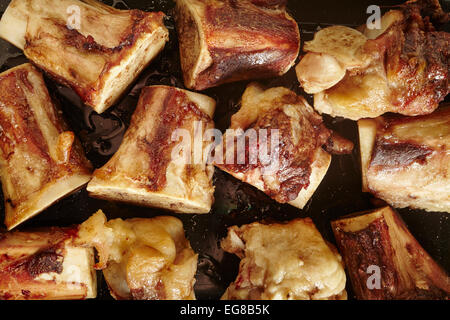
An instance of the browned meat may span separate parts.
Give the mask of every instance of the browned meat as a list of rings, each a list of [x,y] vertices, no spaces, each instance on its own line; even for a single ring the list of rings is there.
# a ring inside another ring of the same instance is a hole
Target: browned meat
[[[450,212],[450,107],[446,106],[430,115],[415,117],[388,116],[358,121],[360,141],[363,183],[363,190],[368,191],[391,204],[392,206],[402,208],[407,206],[424,209],[430,211],[443,211]]]
[[[284,0],[177,0],[177,21],[180,46],[181,62],[186,86],[192,89],[201,90],[228,82],[250,79],[278,76],[287,72],[294,64],[300,48],[300,36],[297,24],[293,18],[286,13]]]
[[[0,174],[5,201],[6,216],[5,221],[6,226],[11,229],[42,211],[56,201],[83,186],[91,179],[91,165],[85,157],[82,149],[74,134],[68,128],[50,97],[43,78],[40,72],[30,64],[24,64],[0,74]]]
[[[81,98],[84,103],[92,107],[99,113],[103,112],[115,102],[138,75],[162,49],[168,39],[168,32],[163,23],[164,13],[145,12],[138,10],[121,10],[115,9],[95,0],[13,0],[3,15],[0,24],[0,36],[23,50],[25,55],[38,66],[50,74],[58,81],[73,88]]]
[[[74,244],[77,234],[77,228],[52,228],[46,230],[31,232],[18,232],[0,233],[0,300],[51,300],[95,298],[97,293],[96,275],[93,268],[94,262],[94,253],[93,249],[81,247]]]
[[[356,297],[363,300],[389,300],[448,299],[450,294],[450,279],[425,251],[415,239],[397,213],[388,206],[371,212],[353,215],[334,221],[332,224],[337,243],[344,260]]]
[[[435,26],[450,20],[450,15],[443,12],[437,0],[420,0],[409,2],[395,10],[390,11],[383,16],[381,23],[382,30],[369,30],[365,26],[360,28],[361,32],[350,28],[337,26],[324,29],[318,32],[313,40],[305,44],[306,54],[297,67],[297,75],[306,92],[315,94],[314,106],[318,111],[335,116],[340,116],[356,120],[367,117],[376,117],[388,111],[412,116],[428,114],[434,111],[450,91],[450,85],[448,79],[450,71],[450,33],[435,30]]]
[[[254,83],[249,85],[244,93],[241,104],[241,109],[232,117],[231,126],[234,132],[227,131],[223,139],[224,143],[217,147],[216,151],[226,155],[221,164],[216,161],[215,165],[223,170],[263,191],[277,201],[283,203],[289,203],[300,208],[304,206],[320,183],[326,172],[331,160],[331,156],[321,148],[327,144],[330,150],[335,150],[339,153],[351,152],[353,144],[341,138],[331,136],[331,131],[325,127],[320,116],[307,104],[306,100],[287,89],[280,87],[266,90]],[[276,130],[279,137],[277,144],[272,146],[272,135],[276,133],[271,130]],[[262,143],[267,144],[267,157],[263,156],[260,152]],[[243,156],[239,152],[245,152],[244,162],[238,159]],[[238,150],[238,145],[245,145],[244,151]],[[252,140],[251,135],[252,131],[256,134],[256,138]],[[265,129],[267,133],[267,139],[263,133]]]
[[[344,138],[336,132],[335,131],[331,131],[331,135],[329,137],[327,141],[323,146],[326,151],[332,154],[339,155],[349,154],[352,153],[354,146],[353,142],[350,141]]]
[[[375,45],[375,50],[385,49],[385,53],[380,55],[385,62],[386,74],[391,96],[390,101],[396,112],[407,115],[415,115],[428,114],[434,111],[438,105],[450,91],[449,75],[450,71],[450,34],[446,32],[437,32],[429,20],[429,16],[424,18],[423,14],[433,14],[428,10],[421,10],[429,3],[438,2],[438,0],[428,1],[421,0],[404,6],[402,11],[404,19],[393,25],[383,34],[366,44],[368,51]],[[450,15],[443,14],[441,10],[436,9],[436,14],[442,13],[441,20],[450,20]]]

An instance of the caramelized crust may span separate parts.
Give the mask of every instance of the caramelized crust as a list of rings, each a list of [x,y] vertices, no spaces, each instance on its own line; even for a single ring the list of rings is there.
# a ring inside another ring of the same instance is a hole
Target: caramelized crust
[[[450,279],[425,251],[415,239],[397,213],[388,206],[368,213],[366,212],[342,218],[332,223],[333,229],[339,249],[342,254],[357,298],[364,300],[407,300],[430,299],[448,299],[450,291]],[[379,274],[375,274],[371,267],[379,267]],[[371,279],[379,276],[379,286]]]
[[[450,33],[436,31],[435,27],[450,20],[450,15],[442,11],[438,0],[418,0],[408,2],[396,10],[389,11],[381,18],[381,29],[369,30],[366,26],[360,27],[360,31],[341,26],[336,26],[323,29],[316,34],[313,41],[305,43],[306,54],[296,68],[299,80],[306,92],[315,94],[314,106],[319,112],[356,120],[368,117],[376,117],[388,112],[393,112],[413,116],[431,114],[450,91],[450,85],[448,80],[450,69]]]
[[[50,97],[41,74],[31,64],[24,64],[0,74],[0,171],[6,211],[5,225],[10,229],[37,214],[56,201],[79,188],[88,182],[90,178],[91,165],[85,157],[82,149],[74,134],[68,128]]]
[[[394,206],[401,208],[408,206],[433,211],[443,211],[450,212],[450,185],[449,181],[450,147],[450,108],[446,106],[430,115],[417,117],[384,116],[371,120],[360,120],[358,123],[360,135],[361,154],[363,175],[363,185],[364,191],[369,191]]]
[[[232,116],[231,127],[235,132],[227,131],[223,138],[223,142],[216,149],[216,153],[223,151],[225,157],[221,163],[215,162],[216,166],[241,180],[253,185],[267,194],[280,203],[289,203],[302,209],[310,198],[325,174],[331,161],[331,156],[321,148],[326,144],[332,149],[342,153],[352,152],[353,144],[341,138],[332,139],[331,131],[325,127],[320,116],[316,114],[303,98],[291,91],[282,87],[265,90],[253,82],[247,88],[243,96],[240,111]],[[273,130],[278,130],[279,139],[277,145],[271,146]],[[245,145],[245,157],[244,161],[239,160],[242,155],[238,154],[238,145]],[[267,142],[268,156],[261,155],[261,145]],[[255,141],[250,140],[252,131],[256,133],[257,137]],[[267,130],[267,141],[264,135],[263,130]],[[257,156],[256,162],[252,158],[256,152]]]
[[[160,207],[178,212],[193,213],[208,213],[211,207],[214,189],[212,185],[213,166],[209,165],[203,155],[209,144],[203,141],[203,130],[212,129],[214,125],[211,118],[214,112],[215,104],[214,100],[206,96],[171,87],[162,86],[144,87],[137,107],[133,115],[130,126],[119,149],[106,165],[94,172],[94,178],[89,184],[87,189],[92,196],[135,203],[147,206]],[[178,159],[173,157],[174,153],[181,146],[179,152],[186,157]],[[180,137],[174,136],[183,129],[188,137],[182,136],[183,141],[179,141]]]
[[[105,5],[95,0],[13,0],[0,21],[0,36],[20,48],[31,61],[50,74],[58,81],[73,88],[84,102],[100,113],[112,105],[135,78],[162,49],[168,39],[168,32],[163,23],[164,14],[133,10],[123,11]],[[73,19],[74,25],[68,25]]]
[[[193,288],[197,266],[197,256],[191,248],[189,242],[185,237],[182,222],[174,217],[163,216],[150,219],[130,219],[126,220],[118,219],[107,221],[103,211],[99,211],[81,225],[79,233],[79,240],[82,244],[95,247],[98,251],[99,261],[95,268],[102,269],[111,293],[114,298],[119,299],[148,300],[191,300],[195,299]]]
[[[398,23],[394,24],[383,34],[376,39],[369,41],[366,45],[369,51],[373,45],[379,50],[385,49],[385,62],[386,74],[391,95],[390,102],[396,112],[412,116],[428,114],[434,111],[450,91],[450,84],[448,80],[450,72],[450,34],[442,31],[438,33],[430,20],[437,22],[432,16],[441,15],[441,22],[450,21],[450,15],[443,12],[437,0],[420,0],[404,6],[402,13],[405,19]],[[436,7],[430,10],[430,4],[436,4]]]
[[[222,248],[226,251],[235,254],[242,259],[236,281],[229,286],[222,299],[233,300],[319,300],[347,299],[345,288],[346,278],[340,255],[332,245],[325,242],[310,218],[293,220],[286,224],[266,224],[254,223],[240,227],[234,226],[228,229],[228,235],[222,242]]]
[[[79,247],[73,243],[77,235],[77,228],[64,229],[52,228],[44,231],[0,233],[0,299],[13,300],[52,300],[96,298],[96,275],[93,268],[94,260],[94,253],[92,249]]]
[[[181,61],[186,87],[201,90],[229,82],[251,79],[278,76],[284,74],[292,67],[298,54],[300,45],[300,36],[297,24],[293,18],[286,13],[285,8],[286,1],[226,0],[177,0],[177,21],[180,46]]]

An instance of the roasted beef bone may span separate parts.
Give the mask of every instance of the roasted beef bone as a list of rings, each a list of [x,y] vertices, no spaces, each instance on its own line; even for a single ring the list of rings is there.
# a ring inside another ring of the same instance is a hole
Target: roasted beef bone
[[[82,299],[95,298],[97,294],[96,274],[94,268],[94,249],[74,244],[77,237],[77,228],[50,228],[45,230],[22,232],[17,231],[5,233],[0,233],[0,299],[13,300],[45,300]]]
[[[203,139],[204,133],[215,126],[212,120],[216,102],[207,96],[168,86],[143,87],[139,101],[126,134],[119,149],[105,166],[95,171],[93,179],[88,185],[87,189],[91,196],[112,200],[128,202],[146,206],[165,208],[180,213],[208,213],[212,206],[214,189],[212,183],[213,167],[204,155],[211,143]]]
[[[416,240],[398,214],[390,206],[342,218],[332,222],[333,229],[337,243],[344,260],[356,298],[364,300],[393,300],[448,299],[450,292],[450,279],[445,272],[428,254]]]
[[[176,13],[180,47],[181,63],[186,87],[197,90],[201,90],[229,82],[278,76],[287,72],[294,64],[300,48],[300,36],[297,24],[284,8],[285,1],[227,0],[177,0]]]
[[[147,219],[117,219],[108,221],[102,211],[99,211],[80,226],[78,242],[83,245],[95,247],[98,251],[99,261],[96,265],[96,269],[101,269],[113,297],[117,299],[150,300],[195,300],[194,286],[197,267],[197,257],[185,236],[182,222],[175,217],[163,216]]]
[[[81,146],[62,118],[61,114],[50,97],[41,74],[37,69],[30,64],[24,64],[0,74],[0,174],[5,202],[5,224],[10,229],[39,213],[61,198],[80,188],[91,179],[91,166],[85,156]]]
[[[397,208],[409,207],[423,209],[429,211],[450,212],[450,106],[443,106],[431,115],[416,117],[385,116],[374,119],[366,119],[358,121],[363,183],[363,191],[370,192]]]
[[[13,0],[3,15],[0,24],[0,37],[8,41],[23,50],[28,59],[51,75],[60,83],[70,86],[81,98],[83,102],[100,113],[111,107],[138,75],[162,49],[168,39],[168,32],[163,23],[164,13],[145,12],[138,10],[118,10],[95,0]]]

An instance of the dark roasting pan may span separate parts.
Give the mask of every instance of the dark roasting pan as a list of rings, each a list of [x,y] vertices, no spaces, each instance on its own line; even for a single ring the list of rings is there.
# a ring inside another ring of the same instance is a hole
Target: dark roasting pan
[[[346,214],[373,208],[377,205],[372,196],[361,192],[359,150],[356,123],[348,120],[336,119],[325,116],[326,125],[356,143],[353,155],[334,156],[330,169],[313,197],[303,211],[291,206],[278,204],[261,192],[216,169],[214,180],[216,188],[215,203],[211,213],[206,215],[177,215],[184,223],[186,233],[195,251],[199,253],[199,261],[195,291],[198,299],[218,299],[237,275],[239,259],[222,251],[218,243],[225,234],[228,226],[261,220],[272,221],[283,221],[301,217],[311,217],[325,238],[334,243],[330,221]],[[136,8],[149,11],[160,10],[169,15],[166,23],[170,31],[170,41],[161,55],[144,71],[128,93],[118,104],[101,115],[82,105],[76,95],[70,90],[47,79],[50,92],[60,101],[67,120],[82,142],[88,157],[97,168],[103,165],[117,149],[136,105],[140,90],[145,85],[163,84],[183,87],[179,58],[177,36],[172,16],[173,0],[131,0],[119,1],[103,0],[107,4],[122,8]],[[318,1],[288,0],[288,9],[301,26],[302,41],[311,40],[316,28],[336,24],[355,26],[365,23],[368,16],[366,10],[369,5],[379,4],[383,11],[404,1],[358,0],[324,0]],[[19,229],[47,226],[65,226],[81,223],[100,208],[111,218],[148,217],[171,214],[165,211],[139,207],[89,198],[85,190],[81,190],[51,207],[36,217],[21,225]],[[405,209],[399,212],[418,241],[446,271],[450,272],[450,222],[448,214]],[[218,103],[214,120],[219,129],[224,130],[228,127],[231,115],[238,110],[238,103],[247,83],[241,82],[207,90],[203,92],[216,99]],[[20,51],[0,39],[0,72],[27,61]],[[301,93],[293,68],[284,77],[261,81],[268,86],[284,86]],[[99,286],[98,299],[112,299],[99,271]],[[10,0],[0,0],[0,14],[5,10]],[[3,199],[0,199],[0,221],[4,219]],[[443,8],[449,12],[450,0],[442,0]],[[350,284],[346,282],[350,300],[354,299]]]

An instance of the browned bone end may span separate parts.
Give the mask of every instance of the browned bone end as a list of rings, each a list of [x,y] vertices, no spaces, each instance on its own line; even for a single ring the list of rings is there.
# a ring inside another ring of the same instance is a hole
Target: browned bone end
[[[234,1],[228,0],[220,2],[209,0],[205,1],[191,0],[177,0],[176,13],[177,26],[179,35],[181,62],[186,88],[202,90],[225,83],[251,79],[265,78],[283,75],[293,66],[298,55],[300,46],[300,35],[297,23],[285,10],[285,1],[262,1],[250,0]]]
[[[325,127],[321,116],[315,113],[304,98],[285,88],[281,87],[266,89],[255,83],[251,83],[244,92],[240,110],[232,117],[230,129],[241,129],[241,134],[237,130],[232,137],[230,132],[225,134],[220,145],[216,147],[216,152],[224,155],[221,163],[215,162],[216,166],[240,180],[250,184],[261,190],[280,203],[288,203],[299,208],[303,208],[316,190],[326,173],[331,162],[331,153],[338,154],[347,154],[353,150],[353,144]],[[268,147],[270,163],[274,165],[273,172],[269,174],[264,174],[268,164],[262,163],[259,153],[253,164],[250,160],[250,150],[255,151],[254,145],[255,141],[247,141],[248,137],[245,132],[255,132],[257,137],[261,138],[263,130],[267,130],[268,134],[267,141],[271,141],[272,130],[278,130],[279,140],[277,148]],[[245,145],[245,161],[239,163],[237,155],[238,144]]]
[[[344,260],[356,297],[363,300],[385,300],[448,299],[450,294],[450,279],[445,272],[428,254],[420,245],[409,231],[400,216],[390,206],[368,212],[364,212],[348,216],[332,222],[333,231],[339,248]],[[375,278],[379,275],[380,287],[376,287]],[[380,274],[374,273],[377,267]]]

